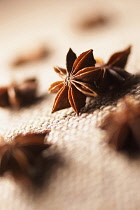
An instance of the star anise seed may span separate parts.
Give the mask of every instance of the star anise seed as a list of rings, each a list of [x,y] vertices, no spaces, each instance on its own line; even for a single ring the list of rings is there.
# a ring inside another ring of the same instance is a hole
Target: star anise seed
[[[122,51],[117,52],[115,53],[111,56],[106,64],[100,64],[99,62],[97,66],[101,66],[102,70],[103,68],[104,74],[104,75],[100,85],[100,90],[101,92],[105,92],[114,89],[119,89],[121,84],[122,85],[126,82],[124,81],[131,79],[133,75],[124,70],[125,67],[128,59],[128,57],[131,51],[131,46],[129,46],[129,47]]]
[[[24,52],[20,52],[22,53],[16,56],[18,57],[14,59],[11,63],[11,64],[13,67],[17,67],[21,66],[25,64],[28,64],[34,62],[39,61],[47,57],[48,55],[49,57],[50,52],[49,48],[44,48],[46,47],[42,45],[42,46],[37,47],[32,49],[29,49]]]
[[[86,96],[91,96],[95,97],[98,96],[97,91],[98,87],[97,86],[97,82],[102,76],[103,72],[100,67],[95,68],[95,62],[96,62],[93,56],[93,50],[89,50],[76,57],[76,54],[71,50],[73,49],[69,49],[66,59],[66,69],[60,68],[58,67],[54,68],[55,72],[58,73],[61,78],[63,78],[63,81],[59,81],[55,82],[50,86],[49,91],[52,93],[57,93],[54,103],[52,111],[52,113],[59,110],[66,108],[71,107],[74,109],[77,114],[79,113],[81,108],[85,106],[86,100]]]
[[[13,83],[10,85],[5,87],[1,87],[0,90],[0,106],[5,107],[19,108],[23,106],[28,105],[39,99],[39,97],[37,97],[37,90],[38,84],[36,79],[34,78],[30,78],[32,79],[27,79],[20,83]]]
[[[6,172],[10,172],[13,176],[14,177],[27,176],[25,177],[31,178],[36,175],[37,172],[38,174],[38,167],[36,167],[36,163],[37,164],[39,159],[43,158],[41,154],[46,149],[51,145],[49,144],[45,144],[45,136],[49,133],[48,129],[47,131],[34,133],[28,133],[24,135],[22,134],[17,135],[11,142],[6,143],[2,137],[1,136],[0,143],[1,141],[0,152],[0,174],[1,176],[5,174]]]
[[[140,125],[140,104],[136,102],[134,98],[131,96],[126,96],[125,98],[120,100],[119,105],[116,111],[111,112],[105,119],[101,126],[100,127],[108,132],[108,143],[117,150],[120,150],[124,148],[132,149],[134,146],[140,149],[140,131],[139,133]]]
[[[84,19],[83,17],[81,22],[81,17],[80,20],[76,25],[77,28],[83,30],[87,31],[98,28],[103,27],[109,25],[111,21],[110,22],[111,18],[110,18],[105,14],[100,14],[101,13],[97,14],[93,15],[95,16],[91,15],[86,15]]]
[[[36,93],[37,95],[37,90],[38,84],[36,79],[34,78],[30,78],[32,79],[27,79],[22,82],[23,83],[18,84],[14,84],[9,87],[8,92],[10,105],[15,108],[18,108],[22,106],[30,104],[37,99]]]

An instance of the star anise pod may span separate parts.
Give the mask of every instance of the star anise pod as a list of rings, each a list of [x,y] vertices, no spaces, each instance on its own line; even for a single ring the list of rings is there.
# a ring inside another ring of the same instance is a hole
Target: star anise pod
[[[0,90],[0,106],[4,107],[8,107],[9,106],[15,108],[19,108],[19,107],[31,104],[33,102],[38,99],[37,94],[37,86],[38,88],[37,80],[34,78],[30,78],[32,79],[27,79],[20,83],[13,83],[10,85],[5,87],[1,87]]]
[[[47,57],[48,55],[49,57],[50,51],[50,50],[46,48],[42,45],[42,46],[34,48],[35,49],[29,49],[24,52],[20,52],[22,53],[18,55],[17,58],[15,58],[11,64],[13,67],[23,66],[22,65],[34,62],[39,61]]]
[[[128,59],[128,57],[131,51],[131,46],[129,46],[129,47],[122,51],[117,52],[115,53],[111,56],[106,64],[102,64],[102,62],[100,66],[104,72],[104,75],[102,80],[100,84],[100,92],[106,92],[114,89],[116,90],[120,88],[124,83],[125,85],[126,80],[129,80],[133,75],[124,70],[125,67]],[[98,65],[96,66],[99,66],[99,62]]]
[[[77,28],[82,30],[89,31],[89,30],[98,28],[103,27],[109,24],[111,19],[105,14],[99,14],[101,13],[98,14],[86,15],[84,19],[83,17],[82,20],[80,17],[80,20],[76,25]]]
[[[34,133],[28,133],[24,135],[22,134],[17,135],[11,142],[6,143],[2,137],[1,136],[0,143],[1,143],[0,150],[0,175],[3,176],[6,172],[10,172],[15,178],[22,177],[33,178],[38,175],[39,169],[40,171],[41,162],[43,159],[42,152],[49,147],[50,147],[50,144],[46,144],[45,141],[45,136],[49,133],[48,129],[47,131]]]
[[[86,100],[86,96],[91,96],[95,97],[98,96],[97,91],[98,88],[97,83],[101,78],[102,76],[102,71],[100,68],[96,68],[95,66],[95,62],[96,62],[93,56],[93,50],[89,50],[83,53],[77,57],[75,53],[70,49],[67,54],[66,61],[66,69],[60,68],[58,67],[53,69],[57,72],[62,79],[63,77],[63,81],[58,81],[54,83],[50,86],[49,91],[52,93],[57,93],[57,95],[55,99],[52,111],[52,113],[59,110],[70,107],[70,106],[74,109],[77,114],[79,113],[81,108],[85,106]]]
[[[139,132],[140,126],[140,103],[137,103],[135,99],[131,96],[126,96],[125,98],[120,100],[119,105],[116,111],[112,111],[105,119],[101,126],[100,127],[105,130],[106,130],[108,135],[108,139],[107,142],[117,150],[122,150],[120,149],[128,148],[129,150],[135,147],[135,148],[140,149],[140,130]]]
[[[30,104],[36,100],[37,98],[36,93],[37,95],[37,90],[38,84],[36,79],[34,78],[30,78],[32,79],[27,79],[22,82],[18,84],[14,84],[14,82],[8,89],[9,101],[11,106],[17,108]]]

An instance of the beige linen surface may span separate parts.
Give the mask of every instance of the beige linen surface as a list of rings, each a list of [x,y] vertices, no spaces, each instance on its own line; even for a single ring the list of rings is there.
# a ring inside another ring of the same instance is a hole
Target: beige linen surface
[[[67,109],[51,114],[51,110],[55,95],[48,95],[44,100],[27,108],[16,111],[0,108],[0,132],[9,142],[18,133],[25,133],[29,131],[36,131],[41,130],[52,129],[47,140],[55,144],[52,147],[52,152],[59,152],[63,162],[51,173],[51,179],[45,181],[44,188],[38,193],[34,191],[25,189],[7,177],[0,179],[0,210],[71,210],[139,210],[140,202],[140,197],[139,193],[140,185],[140,157],[132,158],[123,153],[118,153],[109,148],[103,141],[106,137],[106,133],[98,129],[97,125],[110,110],[116,109],[114,98],[110,99],[105,98],[101,99],[87,99],[87,104],[78,117],[71,108]],[[52,66],[56,65],[65,67],[65,56],[70,46],[77,54],[92,48],[96,57],[100,56],[106,61],[111,54],[118,50],[122,50],[131,43],[133,47],[127,67],[128,72],[138,73],[140,68],[140,46],[139,42],[140,32],[140,28],[139,24],[140,16],[139,10],[140,2],[136,0],[134,1],[123,0],[115,1],[88,1],[84,0],[80,1],[65,1],[61,0],[57,1],[21,0],[6,0],[0,2],[0,44],[1,48],[0,57],[1,72],[0,85],[9,84],[12,79],[18,80],[32,76],[38,76],[40,86],[39,89],[40,93],[45,93],[50,84],[55,81],[60,79],[53,71]],[[36,64],[31,64],[21,67],[17,70],[11,69],[9,64],[11,59],[26,46],[35,46],[43,42],[45,46],[50,48],[52,52],[49,58]],[[75,27],[77,21],[88,14],[97,13],[97,11],[103,12],[111,16],[112,20],[109,26],[92,30],[88,32],[78,30]],[[140,100],[140,88],[137,84],[130,93],[134,94],[137,100]]]

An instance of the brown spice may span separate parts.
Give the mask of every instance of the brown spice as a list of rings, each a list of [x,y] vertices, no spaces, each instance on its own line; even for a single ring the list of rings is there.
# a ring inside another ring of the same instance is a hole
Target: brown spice
[[[66,69],[60,68],[58,67],[54,68],[55,72],[59,74],[59,76],[64,80],[62,81],[58,81],[54,83],[50,86],[49,91],[52,93],[57,93],[57,95],[55,99],[52,111],[52,113],[59,110],[70,107],[70,106],[74,109],[77,114],[79,113],[81,108],[85,106],[86,100],[86,96],[91,96],[95,97],[98,96],[97,91],[97,82],[101,79],[103,71],[99,68],[95,68],[95,62],[96,62],[93,56],[93,50],[89,50],[83,53],[77,57],[75,53],[70,49],[68,52],[66,59]]]
[[[17,58],[12,62],[12,66],[15,67],[17,67],[31,62],[35,62],[43,59],[47,57],[50,53],[49,49],[48,49],[43,46],[40,47],[35,49],[28,50],[27,52],[20,54],[22,55],[17,56]]]
[[[0,90],[0,106],[5,107],[9,106],[14,108],[18,108],[22,106],[28,105],[35,101],[37,98],[37,86],[38,88],[37,80],[35,78],[31,78],[31,79],[24,80],[24,81],[18,84],[19,83],[14,83],[9,86],[5,87],[1,87]]]
[[[37,175],[38,171],[38,170],[40,170],[41,161],[40,164],[39,166],[37,162],[42,160],[43,159],[42,152],[46,149],[50,147],[50,144],[45,144],[45,139],[46,135],[50,132],[47,130],[43,132],[37,132],[17,135],[11,142],[6,143],[2,137],[1,136],[0,143],[1,143],[0,150],[0,175],[2,176],[6,174],[4,173],[8,173],[12,174],[12,176],[16,178],[20,177],[24,177],[32,178]]]
[[[101,126],[100,127],[108,132],[108,138],[107,142],[113,147],[117,150],[120,150],[129,146],[131,147],[131,150],[134,145],[138,147],[140,150],[140,131],[139,133],[140,127],[140,103],[137,103],[135,99],[131,96],[127,96],[125,97],[119,101],[119,105],[117,110],[116,108],[116,111],[112,111],[105,119]]]
[[[76,23],[77,28],[84,30],[87,30],[85,31],[101,27],[108,25],[111,21],[111,19],[106,15],[98,14],[95,16],[96,15],[92,16],[94,15],[89,16],[89,15],[84,18],[83,17],[81,22],[81,19],[77,25]]]
[[[100,93],[103,93],[111,91],[115,89],[116,91],[117,89],[119,90],[121,86],[125,84],[125,82],[129,80],[129,79],[133,77],[134,76],[123,69],[125,68],[128,58],[128,57],[131,51],[131,46],[129,46],[129,47],[122,51],[117,52],[112,55],[109,59],[107,63],[105,64],[100,63],[100,61],[95,65],[102,67],[100,68],[104,71],[104,75],[101,82],[100,87]]]

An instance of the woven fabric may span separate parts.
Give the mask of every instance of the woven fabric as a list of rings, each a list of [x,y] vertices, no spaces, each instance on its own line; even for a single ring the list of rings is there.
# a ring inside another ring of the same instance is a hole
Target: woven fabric
[[[140,161],[139,157],[132,158],[123,153],[116,152],[107,146],[104,140],[107,138],[107,133],[100,130],[97,126],[111,110],[117,109],[116,103],[119,98],[126,94],[132,94],[139,102],[140,98],[140,84],[135,84],[129,89],[118,96],[98,98],[97,99],[87,98],[87,103],[78,117],[71,108],[70,108],[51,114],[51,110],[55,95],[49,94],[40,102],[29,107],[23,108],[17,111],[9,109],[0,108],[0,135],[4,136],[6,141],[10,141],[19,133],[25,133],[50,129],[51,131],[47,140],[53,143],[51,150],[52,153],[58,153],[61,160],[59,164],[56,164],[50,173],[50,177],[45,180],[44,187],[39,191],[33,191],[29,188],[23,187],[8,177],[0,178],[0,210],[45,210],[126,210],[139,210],[140,198],[139,194],[140,184]],[[12,5],[6,4],[7,8],[14,12],[14,5],[19,5],[17,14],[23,11],[19,22],[16,22],[14,16],[11,23],[14,28],[20,25],[20,21],[24,21],[22,32],[11,31],[11,35],[17,33],[21,38],[14,39],[9,48],[5,49],[2,55],[4,59],[13,54],[13,50],[23,40],[21,47],[26,43],[27,35],[29,40],[33,40],[33,35],[39,30],[41,35],[36,34],[36,39],[40,36],[39,40],[47,34],[48,38],[52,39],[50,43],[56,44],[54,51],[54,57],[36,64],[27,65],[16,70],[10,69],[7,65],[7,60],[2,64],[1,72],[6,82],[4,84],[9,83],[11,79],[18,80],[32,76],[37,76],[40,85],[39,88],[40,93],[45,93],[50,84],[55,81],[60,79],[53,71],[52,66],[56,64],[64,67],[66,50],[72,45],[77,49],[78,53],[87,49],[95,47],[96,56],[101,55],[105,60],[112,53],[127,46],[131,42],[134,46],[133,52],[127,67],[128,71],[134,73],[139,73],[139,48],[138,44],[140,32],[138,29],[138,24],[135,20],[140,16],[136,9],[138,6],[136,0],[132,11],[132,1],[119,1],[116,3],[108,0],[107,5],[102,5],[104,1],[99,2],[100,11],[106,7],[115,8],[117,18],[120,14],[120,22],[114,26],[110,26],[108,31],[104,30],[105,38],[102,31],[91,32],[91,35],[73,35],[70,28],[66,27],[64,19],[68,14],[67,23],[71,28],[70,21],[72,19],[75,8],[79,8],[79,4],[76,0],[76,7],[69,7],[73,1],[69,2],[68,5],[62,1],[49,3],[44,1],[44,4],[37,1],[31,4],[25,1],[25,6],[21,1],[19,4],[14,0]],[[11,39],[6,35],[10,29],[3,26],[6,38],[2,37],[5,44],[10,43]],[[48,23],[53,25],[52,34],[44,29]],[[32,14],[35,20],[32,23],[36,24],[36,28],[32,27],[29,21]],[[53,19],[53,15],[57,13],[59,9],[64,10],[64,14],[58,15]],[[82,10],[83,12],[86,4],[85,1],[81,1]],[[30,10],[26,18],[24,14],[29,5]],[[95,1],[91,1],[95,12],[98,7],[95,7]],[[31,33],[27,34],[25,32],[29,26]],[[56,27],[56,20],[58,16],[58,24]],[[54,35],[57,31],[57,40]],[[47,20],[47,12],[50,23]],[[44,44],[48,46],[49,41]],[[0,5],[3,10],[4,5]],[[25,28],[24,23],[28,23]],[[43,8],[46,4],[46,10]],[[135,30],[131,27],[135,26]],[[126,36],[130,33],[130,37]],[[49,155],[46,151],[45,155]],[[10,10],[4,9],[8,12]],[[5,17],[3,12],[3,18]],[[75,18],[77,17],[75,12]]]
[[[51,179],[45,182],[43,190],[39,194],[31,191],[29,194],[28,190],[23,188],[12,180],[8,178],[4,178],[0,180],[1,184],[0,190],[1,198],[1,209],[5,209],[9,210],[14,209],[27,209],[76,209],[114,209],[118,210],[123,209],[139,209],[139,178],[140,172],[139,167],[139,158],[132,159],[125,154],[116,152],[109,148],[103,141],[107,138],[107,134],[96,127],[109,112],[116,109],[116,105],[112,105],[112,102],[106,98],[102,101],[98,99],[92,99],[88,101],[86,111],[78,116],[71,109],[63,110],[53,114],[50,114],[49,107],[47,111],[46,105],[53,102],[53,96],[40,103],[29,108],[24,109],[19,112],[12,112],[8,111],[5,123],[1,125],[1,130],[7,139],[10,140],[18,133],[25,133],[29,131],[36,131],[40,130],[51,129],[48,140],[53,143],[52,150],[55,153],[59,152],[62,160],[62,164],[56,165],[56,170],[53,170],[51,174]],[[136,99],[140,100],[140,86],[137,85],[130,93],[135,95]],[[1,112],[3,115],[3,110]]]

